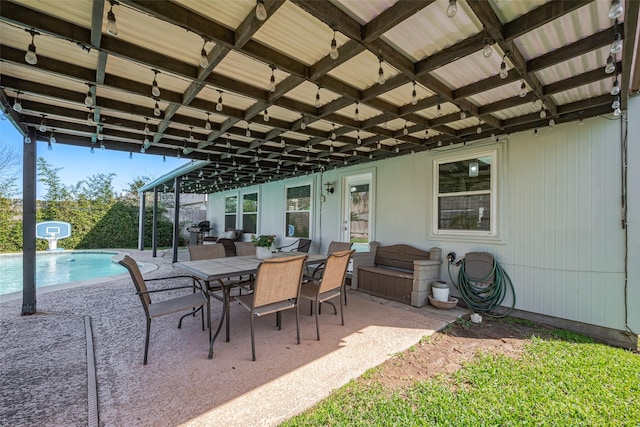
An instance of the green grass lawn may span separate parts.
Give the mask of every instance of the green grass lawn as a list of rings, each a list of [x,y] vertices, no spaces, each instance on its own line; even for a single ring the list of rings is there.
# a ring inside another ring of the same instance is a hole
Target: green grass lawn
[[[375,380],[375,369],[336,391],[328,398],[309,411],[282,424],[289,426],[482,426],[640,426],[640,356],[631,352],[597,343],[583,336],[564,331],[556,331],[556,338],[549,339],[531,338],[521,359],[517,360],[504,356],[480,354],[452,376],[440,376],[430,380],[416,383],[408,389],[392,392]]]

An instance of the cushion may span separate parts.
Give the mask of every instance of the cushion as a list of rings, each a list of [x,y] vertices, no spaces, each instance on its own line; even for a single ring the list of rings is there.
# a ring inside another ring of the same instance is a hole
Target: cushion
[[[233,231],[228,231],[221,233],[222,234],[218,237],[218,241],[220,241],[220,239],[234,239],[235,237],[235,232]]]
[[[413,272],[411,271],[397,269],[393,269],[371,266],[361,266],[358,268],[362,271],[366,271],[368,272],[385,276],[389,276],[401,278],[406,279],[413,279]]]

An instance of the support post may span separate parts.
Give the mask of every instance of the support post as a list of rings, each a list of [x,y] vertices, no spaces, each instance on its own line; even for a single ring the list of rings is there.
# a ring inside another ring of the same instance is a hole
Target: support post
[[[174,213],[173,244],[173,263],[177,262],[178,258],[179,233],[180,229],[179,219],[180,201],[180,191],[181,177],[177,176],[174,179],[174,204],[175,208]]]
[[[145,221],[145,192],[140,192],[139,215],[138,246],[138,250],[143,251],[144,249],[144,243]]]
[[[21,315],[31,315],[36,313],[36,165],[37,151],[36,132],[34,129],[30,129],[28,134],[31,139],[31,143],[23,143],[23,301]]]
[[[157,255],[157,238],[158,224],[157,220],[158,204],[158,187],[156,186],[153,191],[153,208],[152,231],[152,256],[155,258]]]

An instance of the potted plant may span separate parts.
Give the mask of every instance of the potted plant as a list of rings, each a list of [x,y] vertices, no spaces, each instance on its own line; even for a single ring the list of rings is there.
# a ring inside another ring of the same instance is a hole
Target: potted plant
[[[256,257],[260,259],[264,259],[271,258],[272,254],[271,247],[275,240],[276,236],[274,235],[261,235],[257,236],[255,235],[251,235],[251,239],[252,243],[256,246]]]

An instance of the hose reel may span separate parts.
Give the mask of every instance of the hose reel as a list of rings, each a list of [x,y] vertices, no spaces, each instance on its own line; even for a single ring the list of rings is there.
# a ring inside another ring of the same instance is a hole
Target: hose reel
[[[469,308],[477,312],[481,312],[497,318],[505,317],[510,314],[515,305],[516,297],[511,279],[489,252],[474,252],[468,253],[460,260],[454,263],[460,266],[457,285],[451,274],[451,266],[457,257],[453,251],[448,256],[449,263],[448,268],[450,278],[460,293],[463,300]],[[512,305],[505,313],[497,313],[493,311],[500,306],[504,300],[509,290],[512,296]]]

